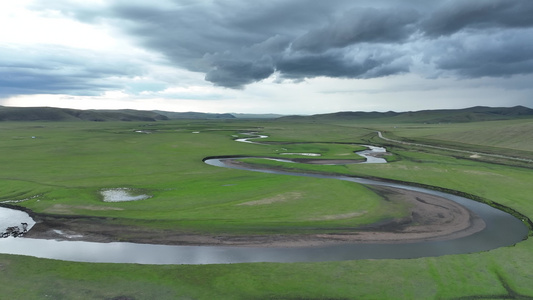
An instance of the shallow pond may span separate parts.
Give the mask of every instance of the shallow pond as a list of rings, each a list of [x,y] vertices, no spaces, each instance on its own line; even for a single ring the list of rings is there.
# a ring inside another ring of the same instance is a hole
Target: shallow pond
[[[108,189],[100,191],[100,192],[103,197],[103,201],[106,202],[119,202],[134,201],[143,200],[151,198],[151,196],[143,194],[137,195],[133,194],[133,190],[126,188],[116,188],[114,189]]]

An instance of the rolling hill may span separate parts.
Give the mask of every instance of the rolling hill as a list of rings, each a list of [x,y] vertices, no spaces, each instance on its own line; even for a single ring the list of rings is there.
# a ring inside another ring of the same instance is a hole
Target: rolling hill
[[[84,110],[68,109],[48,107],[10,107],[0,106],[0,121],[157,121],[173,119],[231,119],[236,117],[230,114],[214,114],[190,112],[182,113],[158,111],[124,110]]]
[[[533,109],[521,106],[509,107],[491,107],[477,106],[475,107],[461,109],[429,110],[402,112],[341,112],[325,114],[320,114],[308,116],[288,116],[279,118],[279,120],[308,121],[356,121],[379,120],[387,122],[408,123],[458,123],[499,120],[506,120],[520,118],[533,118]]]
[[[185,112],[173,112],[157,110],[152,111],[132,110],[128,109],[118,110],[82,110],[46,107],[10,107],[0,106],[0,121],[158,121],[178,119],[224,119],[247,118],[263,118],[276,119],[282,121],[301,121],[305,122],[324,121],[376,121],[402,123],[457,123],[513,119],[520,118],[533,118],[533,109],[521,106],[509,107],[487,107],[479,106],[463,109],[429,110],[402,112],[352,112],[348,111],[325,114],[319,114],[308,116],[283,116],[271,114],[245,114]]]

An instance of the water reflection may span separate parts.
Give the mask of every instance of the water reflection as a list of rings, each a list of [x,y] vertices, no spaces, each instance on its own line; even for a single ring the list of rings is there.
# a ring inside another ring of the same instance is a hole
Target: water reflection
[[[363,145],[368,148],[368,150],[360,151],[355,153],[357,154],[367,159],[366,160],[366,161],[362,163],[367,163],[376,164],[387,163],[386,159],[378,156],[385,154],[383,153],[386,153],[386,149],[382,147],[371,146],[369,145]]]
[[[347,244],[322,247],[276,248],[209,246],[173,246],[127,243],[97,243],[77,241],[62,241],[19,238],[8,238],[0,240],[0,253],[15,254],[70,261],[104,263],[170,264],[216,264],[266,262],[305,262],[336,261],[360,259],[391,259],[414,258],[485,251],[519,242],[527,235],[527,229],[521,222],[505,213],[478,202],[476,209],[488,225],[486,229],[470,236],[454,240],[397,244]]]
[[[35,222],[26,212],[21,211],[7,208],[3,207],[0,207],[0,236],[2,237],[23,235],[26,231],[31,229],[34,226]]]

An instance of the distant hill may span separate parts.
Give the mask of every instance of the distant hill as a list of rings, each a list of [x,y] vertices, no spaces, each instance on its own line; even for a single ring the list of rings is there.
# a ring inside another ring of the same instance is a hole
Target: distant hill
[[[533,109],[521,106],[517,106],[508,108],[504,107],[489,107],[478,106],[470,108],[453,110],[428,110],[403,113],[395,117],[394,119],[406,121],[415,120],[420,123],[458,123],[482,121],[504,120],[527,117],[533,117]]]
[[[157,121],[173,119],[231,119],[236,117],[230,114],[213,114],[189,112],[185,113],[166,112],[162,111],[122,110],[84,110],[68,109],[48,107],[8,107],[0,106],[0,121]]]
[[[389,122],[408,123],[406,122],[417,123],[457,123],[498,120],[503,120],[533,117],[533,109],[521,106],[509,107],[489,107],[478,106],[470,108],[462,109],[429,110],[402,112],[341,112],[325,114],[320,114],[308,116],[288,116],[279,118],[278,120],[311,121],[355,121],[378,120]]]
[[[0,121],[150,121],[165,120],[169,118],[159,114],[147,111],[125,110],[81,110],[46,107],[6,107],[0,106]]]
[[[279,118],[284,116],[285,115],[277,114],[254,114],[236,113],[230,113],[237,118],[242,119],[274,119]]]
[[[228,113],[220,114],[210,113],[188,112],[172,112],[155,110],[152,112],[154,112],[167,117],[170,119],[232,119],[237,118],[233,115]]]
[[[177,119],[228,119],[243,118],[270,119],[294,121],[369,121],[378,120],[382,122],[411,123],[454,123],[497,120],[503,120],[519,118],[533,118],[533,110],[522,106],[510,107],[486,107],[480,106],[463,109],[433,110],[402,112],[341,112],[308,116],[283,116],[272,114],[233,114],[227,113],[221,114],[193,112],[172,112],[156,110],[152,111],[132,110],[127,109],[121,110],[82,110],[45,107],[8,107],[0,106],[0,121],[153,121],[157,121]]]

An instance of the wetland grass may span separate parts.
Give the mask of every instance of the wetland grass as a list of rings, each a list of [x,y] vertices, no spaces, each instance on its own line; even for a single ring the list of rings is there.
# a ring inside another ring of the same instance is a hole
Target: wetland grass
[[[381,207],[379,197],[358,186],[328,183],[323,189],[316,179],[289,178],[211,167],[202,163],[203,157],[219,155],[246,155],[267,156],[280,151],[283,146],[278,144],[257,145],[234,142],[232,136],[253,129],[270,136],[267,141],[323,143],[331,155],[345,150],[326,147],[329,142],[367,143],[384,124],[326,124],[243,121],[174,121],[153,123],[0,123],[0,150],[3,154],[0,173],[1,201],[26,200],[17,204],[42,213],[60,210],[64,214],[76,214],[118,218],[125,223],[159,227],[190,226],[191,230],[208,231],[215,227],[237,231],[251,225],[267,226],[268,220],[282,228],[297,215],[300,219],[315,212],[330,215],[346,213],[367,205],[364,210],[376,210]],[[527,240],[518,244],[481,253],[403,260],[365,260],[340,262],[280,264],[272,263],[193,266],[76,263],[0,254],[0,296],[12,299],[221,299],[463,299],[532,298],[533,241]],[[334,169],[356,176],[380,177],[430,185],[465,192],[511,207],[529,217],[533,216],[532,190],[533,174],[530,167],[493,164],[425,150],[392,147],[397,161],[391,164],[373,165],[348,165]],[[137,202],[104,203],[98,193],[102,188],[136,188],[148,191],[153,198]],[[431,136],[432,141],[469,143],[469,138],[460,130],[461,124],[455,130],[432,129],[422,134],[390,129],[395,136],[413,139]],[[488,140],[483,144],[477,142],[468,146],[479,150],[491,146],[501,150],[506,144]],[[531,153],[530,142],[514,138],[512,148]],[[330,189],[335,189],[339,205],[322,205],[320,198],[331,196]],[[348,203],[347,195],[361,195],[373,202]],[[490,130],[480,125],[478,130],[488,137]],[[320,172],[334,166],[312,166]],[[511,121],[496,125],[520,126]],[[478,125],[470,124],[463,127],[465,132]],[[303,195],[315,197],[305,204]],[[151,134],[134,132],[149,128]],[[225,223],[220,221],[221,216],[234,221]],[[268,205],[241,205],[247,203],[264,203]],[[157,226],[149,220],[161,220]]]

